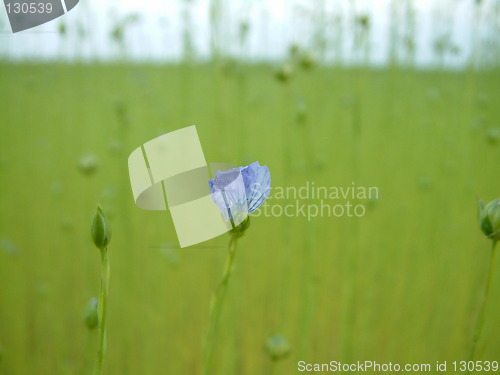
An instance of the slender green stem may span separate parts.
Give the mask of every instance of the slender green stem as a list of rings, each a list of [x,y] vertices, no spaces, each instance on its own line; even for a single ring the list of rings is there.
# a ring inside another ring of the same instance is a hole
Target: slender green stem
[[[277,374],[277,361],[273,360],[271,366],[271,368],[270,375],[274,375]]]
[[[228,253],[225,264],[223,276],[217,287],[212,299],[210,307],[210,318],[209,327],[204,346],[204,375],[210,374],[213,354],[216,338],[218,324],[229,282],[232,273],[236,250],[237,234],[232,234],[230,240],[228,248]]]
[[[106,325],[107,303],[108,296],[109,276],[109,266],[107,248],[104,248],[101,252],[101,287],[98,305],[99,327],[99,346],[93,374],[96,375],[100,375],[104,356],[106,349]]]
[[[489,294],[492,280],[493,276],[494,263],[495,257],[495,248],[498,241],[492,241],[490,256],[490,260],[489,269],[485,290],[478,315],[475,324],[471,350],[470,352],[469,359],[470,361],[474,360],[476,352],[478,342],[482,332],[484,320],[484,315]]]

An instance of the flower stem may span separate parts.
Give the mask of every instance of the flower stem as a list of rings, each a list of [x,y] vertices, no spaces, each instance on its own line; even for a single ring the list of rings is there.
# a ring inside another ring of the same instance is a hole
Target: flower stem
[[[108,296],[109,276],[109,264],[108,260],[107,247],[101,251],[101,287],[98,305],[99,329],[99,346],[93,374],[96,375],[100,375],[104,356],[106,349],[106,325],[107,303]]]
[[[225,264],[223,276],[217,287],[212,299],[210,307],[210,316],[209,329],[206,338],[204,348],[204,375],[209,375],[211,368],[213,354],[216,338],[218,324],[229,282],[232,273],[236,250],[237,234],[232,234],[230,240],[228,248],[228,253]]]
[[[484,315],[489,294],[492,280],[493,276],[494,263],[495,257],[495,248],[498,241],[492,241],[491,249],[490,254],[490,259],[489,270],[485,290],[481,304],[480,310],[476,320],[475,325],[471,349],[469,357],[469,361],[473,361],[476,353],[477,344],[481,335],[484,321]]]
[[[271,366],[271,368],[270,375],[274,375],[277,374],[277,361],[273,360]]]

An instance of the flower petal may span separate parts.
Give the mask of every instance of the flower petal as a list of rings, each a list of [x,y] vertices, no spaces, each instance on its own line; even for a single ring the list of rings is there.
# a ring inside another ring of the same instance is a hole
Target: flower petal
[[[262,205],[269,195],[270,191],[270,173],[267,166],[260,166],[258,162],[254,162],[247,167],[243,168],[242,172],[245,183],[246,195],[248,204],[249,212],[253,212]]]
[[[233,221],[236,223],[240,222],[241,217],[245,218],[247,214],[248,210],[244,181],[241,172],[241,168],[236,168],[224,172],[218,171],[214,179],[209,181],[212,199],[217,205],[221,211],[225,219]]]
[[[268,197],[270,192],[270,173],[267,166],[261,166],[257,161],[247,166],[235,168],[224,172],[220,171],[216,173],[215,178],[209,181],[212,200],[216,203],[226,220],[231,220],[237,225],[245,219],[247,215],[260,207]]]

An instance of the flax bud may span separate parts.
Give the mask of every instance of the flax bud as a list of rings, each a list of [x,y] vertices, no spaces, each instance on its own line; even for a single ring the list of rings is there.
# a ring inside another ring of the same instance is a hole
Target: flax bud
[[[111,228],[103,212],[101,207],[98,205],[96,214],[93,221],[91,229],[91,236],[94,243],[97,248],[101,250],[101,251],[107,247],[111,239]]]

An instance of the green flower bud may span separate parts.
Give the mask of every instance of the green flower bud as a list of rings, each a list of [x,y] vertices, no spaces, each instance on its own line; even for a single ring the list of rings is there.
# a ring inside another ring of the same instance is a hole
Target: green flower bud
[[[71,232],[74,228],[75,225],[73,220],[71,217],[67,216],[61,220],[61,229],[66,232]]]
[[[290,65],[286,64],[285,64],[276,71],[275,76],[278,81],[285,83],[290,79],[292,73],[292,69]]]
[[[291,44],[288,49],[289,56],[294,59],[295,58],[299,55],[300,51],[300,47],[296,44]]]
[[[61,36],[67,35],[66,34],[67,30],[66,25],[64,22],[60,22],[62,23],[59,23],[58,27],[58,31]]]
[[[11,255],[12,256],[17,256],[19,253],[17,246],[8,238],[1,238],[0,241],[0,250],[2,250]]]
[[[308,70],[315,66],[316,64],[316,59],[313,54],[309,53],[311,52],[307,52],[302,55],[299,63],[304,70]]]
[[[358,19],[356,20],[359,25],[364,28],[369,28],[370,24],[370,20],[368,15],[362,15],[356,18]]]
[[[491,129],[487,132],[486,137],[487,141],[492,145],[493,145],[497,144],[500,140],[500,128],[495,128]]]
[[[38,283],[35,290],[36,290],[37,295],[42,298],[44,298],[48,296],[49,294],[49,289],[46,284],[42,283]]]
[[[244,42],[246,40],[248,33],[250,29],[250,25],[248,21],[242,21],[239,26],[239,36],[240,42]]]
[[[81,173],[85,175],[91,175],[97,170],[98,166],[98,161],[97,157],[93,154],[92,153],[88,153],[81,156],[78,161],[78,167]]]
[[[480,225],[481,229],[486,236],[494,241],[500,241],[500,199],[497,199],[487,204],[484,208],[484,203],[479,202],[480,216]]]
[[[264,348],[269,355],[273,361],[276,361],[287,357],[290,353],[291,349],[287,339],[284,336],[277,334],[270,336],[266,341]]]
[[[100,206],[98,205],[96,214],[93,221],[91,229],[91,236],[94,243],[96,247],[100,249],[101,251],[107,247],[111,239],[111,228]]]
[[[303,99],[299,99],[296,103],[296,119],[297,123],[302,124],[306,123],[307,117],[307,107]]]
[[[180,256],[177,250],[173,247],[171,243],[167,242],[165,242],[161,247],[160,251],[163,256],[165,257],[168,262],[173,268],[177,268],[179,266],[180,260]]]
[[[95,329],[98,325],[99,320],[98,315],[98,302],[97,298],[93,297],[92,297],[87,304],[84,311],[84,320],[85,324],[89,330],[91,330]]]

